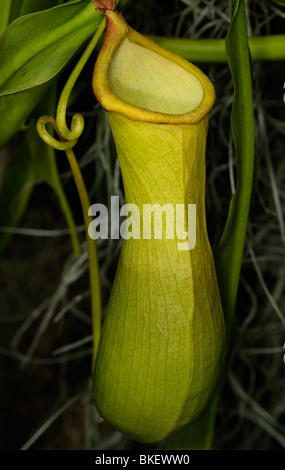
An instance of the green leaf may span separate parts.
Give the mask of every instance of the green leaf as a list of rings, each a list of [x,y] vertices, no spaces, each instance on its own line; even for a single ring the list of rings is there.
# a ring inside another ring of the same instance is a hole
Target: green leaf
[[[5,248],[11,237],[11,233],[3,231],[1,231],[1,227],[16,227],[21,219],[26,207],[33,188],[34,175],[32,163],[32,158],[27,143],[24,143],[11,157],[6,166],[4,179],[0,191],[0,252]]]
[[[51,84],[49,83],[18,93],[12,95],[0,96],[0,113],[1,117],[0,124],[0,149],[4,147],[5,145],[18,130],[24,125],[25,121],[41,99],[43,98]],[[23,14],[30,12],[34,9],[44,8],[52,4],[56,3],[55,0],[41,0],[37,1],[33,0],[2,0],[4,3],[2,7],[2,14],[0,18],[0,34],[2,24],[2,30],[6,28],[7,24]],[[9,30],[13,31],[12,24]],[[0,64],[0,73],[2,69]]]
[[[0,150],[21,127],[51,86],[51,78],[61,71],[68,61],[77,50],[96,30],[103,16],[96,13],[93,3],[89,0],[84,0],[65,4],[42,12],[24,16],[13,23],[6,29],[0,39],[0,80],[5,90],[2,96],[0,90],[0,114],[2,118],[0,122]],[[19,0],[11,3],[19,15],[22,9],[30,7],[35,2],[31,0]],[[128,0],[120,1],[120,8],[126,4]]]
[[[20,16],[21,16],[21,13],[20,13],[24,0],[11,0],[11,4],[10,13],[8,20],[9,20],[6,26]],[[9,0],[5,0],[3,1],[7,1]]]
[[[4,16],[6,16],[7,20],[5,28],[3,28],[2,32],[6,28],[8,24],[12,22],[19,17],[27,14],[42,10],[53,7],[59,4],[64,3],[60,0],[0,0],[4,5]],[[8,3],[10,7],[8,17],[7,14],[7,7]],[[0,22],[3,21],[3,16],[1,16]]]
[[[1,5],[0,25],[0,36],[9,23],[10,14],[12,5],[12,0],[2,0]]]
[[[225,317],[229,342],[243,253],[253,181],[255,163],[254,154],[254,123],[250,57],[248,45],[245,10],[244,0],[233,2],[232,20],[226,41],[226,52],[234,83],[234,102],[232,112],[232,130],[235,144],[237,168],[237,188],[231,202],[227,223],[220,243],[215,252],[215,261]],[[167,441],[166,448],[170,450],[184,449],[195,450],[201,450],[211,449],[213,438],[216,413],[220,392],[219,387],[210,404],[197,419],[181,432]]]
[[[35,12],[48,9],[56,6],[64,2],[57,0],[22,0],[22,5],[21,7],[19,16],[22,16]]]
[[[0,96],[0,114],[2,118],[0,121],[0,150],[21,127],[43,97],[44,97],[52,83],[51,81],[38,85],[42,78],[37,75],[37,67],[35,62],[29,60],[28,54],[29,50],[29,44],[35,44],[39,38],[35,41],[35,35],[30,33],[33,29],[29,30],[28,25],[33,26],[34,24],[36,30],[42,27],[46,32],[46,36],[49,41],[48,34],[54,39],[53,28],[53,16],[57,17],[56,26],[60,25],[70,18],[69,27],[74,14],[73,25],[78,15],[78,21],[82,21],[82,29],[78,28],[82,32],[81,41],[77,35],[78,47],[88,36],[86,28],[84,30],[84,18],[89,27],[89,35],[92,35],[93,26],[89,24],[90,22],[86,15],[86,10],[89,2],[84,1],[79,4],[65,4],[56,8],[20,18],[10,25],[5,31],[0,39],[0,82],[4,80],[5,73],[12,76],[12,82],[16,85],[13,93]],[[58,68],[62,68],[68,59],[76,50],[76,46],[73,40],[69,38],[63,52],[59,44],[64,42],[64,39],[55,44],[54,48],[57,55],[57,59]],[[23,71],[30,67],[29,74],[34,77],[33,83],[36,85],[31,88],[27,88],[27,84],[23,83],[24,75],[21,79],[21,69],[16,68],[25,60],[29,61],[24,67]],[[32,2],[23,1],[13,2],[14,10],[18,6],[17,14],[19,14],[29,7],[32,8]],[[50,70],[51,63],[53,66],[53,57],[52,53],[40,66],[41,69]],[[57,26],[57,35],[61,35],[61,29]],[[68,56],[63,54],[69,47],[69,52]],[[8,83],[6,80],[6,86],[10,88],[8,76]],[[48,17],[51,22],[44,24]],[[24,88],[16,94],[15,90]],[[22,44],[22,33],[25,38]],[[92,8],[93,15],[96,8]],[[45,0],[43,4],[48,2]]]
[[[48,81],[59,73],[80,47],[96,30],[104,17],[95,11],[93,3],[89,0],[85,0],[80,2],[62,5],[43,11],[20,17],[6,28],[0,39],[0,96],[20,92],[38,86]]]
[[[248,44],[245,8],[244,0],[234,2],[233,17],[226,41],[226,53],[234,84],[234,99],[231,118],[236,160],[237,176],[236,191],[231,200],[227,222],[219,244],[214,254],[225,317],[229,339],[231,329],[239,281],[244,248],[254,175],[255,159],[254,117],[250,54]]]
[[[53,82],[49,82],[40,86],[14,94],[0,97],[0,149],[4,147],[5,145],[20,128],[24,125],[25,121],[39,102],[45,95]]]

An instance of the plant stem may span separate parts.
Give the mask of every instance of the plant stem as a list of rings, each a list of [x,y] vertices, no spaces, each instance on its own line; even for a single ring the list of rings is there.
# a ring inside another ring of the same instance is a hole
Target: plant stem
[[[60,204],[61,208],[66,220],[69,229],[71,241],[72,243],[73,249],[75,256],[80,256],[80,247],[77,233],[72,213],[69,205],[65,195],[61,188],[57,187],[59,188],[53,188],[56,193],[60,202]]]
[[[101,330],[101,299],[98,258],[96,244],[88,235],[88,227],[92,220],[88,213],[91,204],[89,198],[82,175],[73,150],[71,148],[65,150],[73,175],[81,203],[86,235],[86,240],[88,255],[91,296],[92,325],[93,339],[93,358],[92,369],[93,371]],[[92,53],[104,31],[106,24],[105,17],[97,30],[72,72],[63,90],[58,103],[56,123],[61,137],[69,141],[76,141],[82,133],[84,128],[84,118],[79,114],[73,115],[71,129],[69,130],[66,123],[66,112],[69,98],[72,90],[81,72]]]
[[[68,129],[66,122],[66,112],[69,98],[72,90],[81,72],[92,53],[104,31],[106,24],[105,17],[102,21],[93,37],[83,53],[68,79],[60,97],[57,110],[57,115],[56,119],[58,128],[60,132],[61,137],[69,141],[74,141],[78,139],[82,133],[84,128],[84,118],[79,114],[73,115],[71,130]]]
[[[72,149],[68,149],[66,153],[73,175],[75,181],[81,204],[85,228],[89,267],[89,273],[91,293],[92,322],[93,340],[93,366],[95,361],[101,330],[101,298],[98,261],[96,243],[88,235],[88,226],[93,221],[92,217],[88,215],[88,212],[91,204],[89,198],[81,172],[74,153]]]
[[[185,58],[194,62],[207,63],[226,63],[227,61],[225,47],[226,39],[195,39],[171,38],[155,36],[151,36],[151,39],[160,45]],[[251,56],[252,61],[272,61],[285,60],[285,35],[272,35],[270,36],[252,37],[248,39]]]

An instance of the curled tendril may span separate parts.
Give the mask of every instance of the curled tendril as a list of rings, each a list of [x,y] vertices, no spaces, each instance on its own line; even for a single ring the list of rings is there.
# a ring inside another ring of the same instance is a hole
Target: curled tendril
[[[42,116],[37,123],[37,130],[40,136],[44,141],[46,143],[55,149],[65,151],[73,148],[76,144],[84,129],[84,117],[80,114],[75,114],[72,118],[71,125],[71,129],[69,129],[66,123],[66,114],[68,101],[72,90],[78,77],[90,54],[82,62],[82,57],[70,76],[63,90],[58,103],[56,119],[50,116]],[[55,139],[46,129],[46,124],[49,124],[53,127],[60,139],[60,140]]]
[[[65,121],[63,113],[59,113],[58,117],[57,118],[57,125],[61,136],[65,139],[69,141],[77,141],[81,135],[84,129],[84,119],[82,115],[80,114],[75,114],[72,118],[71,127],[70,131],[68,128]]]
[[[66,151],[73,148],[76,144],[78,140],[74,140],[68,141],[69,140],[64,140],[58,128],[56,120],[50,116],[46,115],[39,118],[37,122],[37,129],[38,133],[44,142],[55,149],[58,150]],[[45,125],[50,124],[61,139],[60,140],[55,139],[47,130]]]
[[[59,100],[55,119],[49,116],[42,116],[37,123],[37,129],[40,136],[46,143],[55,149],[65,151],[73,148],[76,144],[84,129],[84,117],[80,114],[76,114],[72,117],[71,128],[69,129],[66,122],[66,114],[68,102],[71,92],[80,74],[104,31],[106,23],[105,18],[104,18],[90,42],[86,48],[67,81]],[[60,140],[55,139],[47,130],[45,125],[49,124],[54,128]]]

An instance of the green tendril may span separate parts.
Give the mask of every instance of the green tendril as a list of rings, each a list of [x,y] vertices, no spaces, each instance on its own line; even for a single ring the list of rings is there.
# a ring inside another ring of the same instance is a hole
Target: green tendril
[[[56,150],[61,150],[65,151],[73,148],[76,144],[84,129],[84,117],[79,114],[75,114],[72,118],[71,125],[71,129],[68,128],[66,121],[66,115],[69,98],[73,88],[79,76],[85,65],[95,48],[105,28],[106,22],[104,18],[97,30],[72,72],[66,83],[59,100],[57,109],[56,120],[48,116],[44,116],[39,119],[37,125],[38,133],[45,142]],[[61,140],[56,139],[49,134],[46,128],[46,124],[51,124]]]
[[[84,129],[84,119],[82,115],[76,113],[72,118],[70,130],[66,123],[66,115],[69,98],[72,90],[77,80],[87,61],[91,55],[105,29],[106,22],[104,18],[97,30],[72,72],[64,88],[60,97],[57,109],[56,119],[50,116],[43,116],[38,119],[37,124],[37,129],[38,133],[45,143],[57,150],[65,151],[67,156],[77,189],[81,204],[83,215],[86,235],[91,293],[92,327],[93,331],[93,360],[92,369],[93,369],[101,331],[101,295],[99,275],[99,265],[96,244],[88,235],[88,228],[93,219],[87,214],[91,205],[83,178],[75,155],[72,149],[76,144]],[[58,136],[58,140],[50,134],[47,129],[47,125],[51,125]]]
[[[38,133],[44,142],[55,149],[58,150],[66,151],[74,147],[78,140],[72,141],[56,140],[47,130],[45,125],[50,124],[58,135],[61,138],[61,134],[58,128],[56,120],[52,117],[46,115],[39,118],[37,122],[37,129]]]

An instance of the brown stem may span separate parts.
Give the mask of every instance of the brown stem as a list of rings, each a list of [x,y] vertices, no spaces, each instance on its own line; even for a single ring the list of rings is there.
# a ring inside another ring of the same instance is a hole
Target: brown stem
[[[110,10],[115,11],[116,5],[116,0],[92,0],[92,1],[96,7],[96,10],[100,13],[104,14],[107,10]]]

